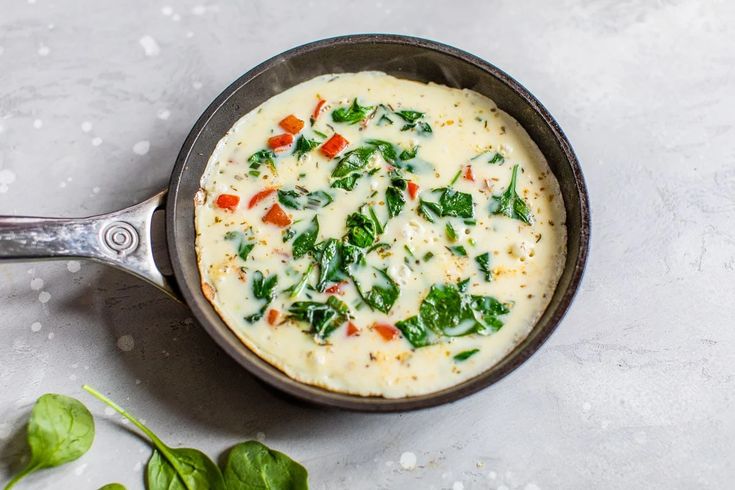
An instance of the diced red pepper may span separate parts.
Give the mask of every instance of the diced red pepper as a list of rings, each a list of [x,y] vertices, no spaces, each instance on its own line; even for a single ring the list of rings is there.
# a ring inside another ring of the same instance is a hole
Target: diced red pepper
[[[327,288],[326,288],[325,292],[328,294],[333,294],[344,295],[345,293],[341,289],[341,288],[348,283],[344,281],[335,284]]]
[[[279,122],[279,126],[289,133],[294,135],[299,133],[303,129],[304,125],[304,121],[291,114]]]
[[[236,195],[228,194],[222,194],[218,196],[215,202],[218,208],[234,211],[237,207],[240,201],[240,197]]]
[[[275,192],[276,188],[268,188],[257,193],[249,200],[248,205],[248,209],[251,209],[274,192]]]
[[[267,321],[269,325],[276,325],[281,315],[279,310],[275,309],[269,309],[268,313],[267,314]]]
[[[326,102],[326,100],[322,99],[320,99],[317,104],[314,110],[312,117],[315,120],[319,117],[321,110],[323,106]]]
[[[343,150],[349,143],[345,138],[340,135],[335,133],[332,137],[323,144],[320,149],[323,154],[329,158],[333,158]]]
[[[410,180],[407,184],[407,188],[409,195],[412,200],[414,200],[418,194],[419,188],[418,184],[415,183],[411,181]]]
[[[385,341],[389,341],[398,338],[400,334],[399,330],[394,326],[390,324],[382,323],[377,323],[372,326],[373,330],[377,331],[380,335]]]
[[[357,335],[360,331],[360,329],[352,322],[348,322],[347,327],[347,336],[353,336]]]
[[[291,219],[288,215],[278,203],[275,203],[262,218],[262,222],[273,224],[279,227],[283,228],[291,224]]]
[[[475,181],[474,176],[471,165],[467,165],[465,168],[464,175],[463,175],[466,180],[474,182]]]
[[[293,143],[293,135],[288,133],[278,135],[268,138],[268,146],[272,149],[278,149],[289,145]]]

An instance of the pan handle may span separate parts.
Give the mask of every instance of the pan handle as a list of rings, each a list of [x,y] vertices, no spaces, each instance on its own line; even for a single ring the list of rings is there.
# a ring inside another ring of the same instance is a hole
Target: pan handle
[[[89,259],[110,265],[134,275],[156,286],[175,299],[180,301],[172,274],[162,272],[155,261],[152,234],[164,241],[164,233],[155,233],[153,215],[155,211],[164,207],[166,200],[166,191],[162,191],[144,202],[115,212],[84,218],[53,218],[0,216],[0,261],[11,260],[36,260],[62,258],[74,258]],[[161,250],[156,246],[156,257],[162,262],[169,260],[164,246]]]

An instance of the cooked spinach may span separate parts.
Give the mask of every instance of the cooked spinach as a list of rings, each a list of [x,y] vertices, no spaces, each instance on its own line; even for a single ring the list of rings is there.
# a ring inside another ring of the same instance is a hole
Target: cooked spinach
[[[438,202],[429,202],[420,197],[418,210],[419,214],[429,221],[434,222],[437,217],[457,217],[466,219],[470,219],[474,218],[474,204],[471,194],[457,191],[449,187],[431,190],[431,193],[440,193]]]
[[[278,190],[278,198],[280,203],[286,207],[297,210],[308,209],[318,209],[326,206],[333,202],[333,196],[325,191],[319,191],[309,192],[306,188],[298,187],[294,190]]]
[[[299,159],[320,145],[320,141],[313,139],[309,139],[302,135],[297,138],[294,148],[293,155],[298,159]]]
[[[510,218],[519,220],[530,225],[533,220],[531,212],[527,204],[516,192],[517,177],[519,165],[513,167],[511,180],[509,185],[505,191],[499,195],[492,196],[490,210],[492,214],[505,216]]]
[[[223,471],[225,486],[229,490],[308,490],[307,473],[306,469],[283,453],[271,449],[257,441],[249,441],[235,445],[228,453],[225,460]]]
[[[371,246],[374,242],[378,233],[376,222],[372,219],[359,212],[348,215],[346,224],[347,228],[347,238],[348,242],[358,247],[363,248]]]
[[[257,299],[266,301],[257,312],[247,316],[243,319],[250,323],[260,320],[263,316],[268,306],[275,295],[275,288],[278,282],[278,277],[276,273],[266,278],[262,272],[258,270],[253,273],[253,277],[252,286],[253,296]]]
[[[225,240],[232,241],[236,243],[237,253],[240,258],[244,261],[248,258],[249,253],[251,252],[256,243],[248,242],[244,233],[239,231],[227,231],[224,236]]]
[[[307,283],[309,276],[314,268],[314,264],[310,263],[307,269],[297,283],[293,285],[286,290],[289,294],[289,298],[296,298],[303,290]]]
[[[287,242],[296,235],[296,230],[295,230],[291,227],[288,228],[282,232],[282,235],[283,243]]]
[[[406,199],[404,193],[407,187],[407,182],[398,171],[393,171],[391,174],[391,180],[389,185],[386,190],[386,202],[389,218],[394,218],[400,213],[406,203]]]
[[[258,169],[262,164],[266,164],[268,166],[272,169],[276,168],[275,167],[275,160],[276,154],[271,150],[267,149],[263,149],[251,155],[248,159],[249,167],[254,170]]]
[[[420,348],[431,344],[431,334],[423,324],[418,316],[413,316],[405,320],[397,321],[395,325],[414,348]]]
[[[394,145],[386,141],[374,139],[370,139],[365,142],[370,145],[375,147],[381,154],[386,162],[390,164],[395,164],[398,158],[396,150]]]
[[[424,113],[412,110],[401,110],[394,113],[406,122],[400,131],[406,131],[412,129],[416,129],[419,134],[423,134],[432,133],[432,129],[430,125],[424,121],[419,121],[424,117]]]
[[[338,282],[346,278],[343,269],[343,245],[338,239],[330,238],[315,245],[312,251],[312,255],[319,266],[319,273],[316,288],[319,292],[323,292],[329,283]]]
[[[505,160],[503,155],[499,153],[496,152],[488,161],[488,163],[493,164],[502,164]]]
[[[367,118],[368,115],[373,108],[372,106],[362,106],[358,104],[357,98],[355,98],[350,106],[337,108],[332,113],[332,119],[334,122],[341,123],[355,124],[360,122]]]
[[[456,232],[454,228],[451,223],[447,222],[445,226],[445,230],[446,234],[447,237],[450,242],[454,242],[457,241],[458,237]]]
[[[383,114],[379,119],[377,123],[378,126],[382,126],[387,124],[390,125],[394,124],[393,120],[388,117],[387,115]]]
[[[332,178],[343,178],[355,172],[361,171],[369,163],[370,157],[375,153],[376,147],[360,147],[346,153],[338,162],[331,175]]]
[[[91,446],[95,435],[95,427],[93,417],[86,407],[76,399],[57,394],[43,394],[36,402],[32,408],[27,428],[27,441],[30,448],[30,459],[24,468],[10,480],[4,490],[10,490],[19,481],[29,474],[42,469],[56,467],[75,460],[85,454]]]
[[[294,259],[298,259],[310,252],[314,248],[319,230],[318,218],[315,216],[311,221],[308,227],[294,240],[292,250]]]
[[[491,266],[491,261],[490,254],[486,252],[475,257],[475,262],[477,263],[478,267],[483,274],[486,281],[491,283],[493,276]]]
[[[454,356],[453,357],[454,360],[459,362],[467,360],[469,358],[479,352],[479,349],[475,348],[470,350],[463,351]]]
[[[349,309],[345,303],[336,298],[336,296],[329,296],[326,302],[307,301],[295,302],[289,308],[290,318],[299,321],[310,323],[312,333],[321,340],[325,340],[333,331],[344,323],[349,317]]]
[[[384,281],[385,285],[377,284],[373,285],[372,289],[367,292],[363,292],[360,282],[354,277],[351,277],[357,289],[359,294],[363,300],[371,309],[375,309],[387,314],[395,303],[399,296],[400,292],[399,286],[389,275],[386,269],[381,269],[375,268],[380,276],[380,279]]]
[[[132,415],[108,398],[89,386],[84,384],[84,389],[96,398],[106,404],[128,420],[148,437],[154,448],[153,453],[147,464],[147,489],[152,490],[225,490],[225,483],[221,472],[212,460],[199,450],[188,448],[172,448],[164,444],[159,437]]]
[[[427,252],[426,252],[422,258],[423,262],[427,262],[433,258],[434,256],[433,252],[429,251]]]
[[[411,160],[412,159],[416,157],[419,146],[413,146],[412,148],[403,150],[400,154],[399,156],[400,160],[405,161]]]
[[[446,247],[450,252],[456,256],[463,256],[461,257],[467,256],[467,252],[464,246],[462,245],[458,245],[456,246],[452,246]]]
[[[331,183],[330,187],[335,188],[341,188],[345,190],[349,191],[353,190],[358,180],[363,175],[360,173],[354,173],[346,177],[336,180]]]

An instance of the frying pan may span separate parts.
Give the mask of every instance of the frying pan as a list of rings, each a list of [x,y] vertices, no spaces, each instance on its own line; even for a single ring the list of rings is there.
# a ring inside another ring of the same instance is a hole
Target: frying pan
[[[297,47],[274,57],[247,72],[222,92],[201,115],[186,139],[176,161],[168,188],[145,202],[113,213],[85,218],[0,217],[0,260],[24,260],[74,257],[95,260],[129,272],[160,288],[175,299],[185,302],[201,325],[224,350],[252,374],[269,385],[298,399],[320,405],[354,410],[382,412],[419,409],[454,401],[495,383],[528,359],[552,333],[566,312],[578,288],[588,254],[590,223],[588,197],[580,166],[571,146],[557,123],[539,101],[510,76],[489,63],[461,50],[432,41],[399,35],[367,34],[331,38]],[[217,143],[239,118],[269,98],[295,85],[325,73],[356,72],[375,69],[402,78],[474,90],[493,99],[499,107],[519,121],[542,151],[559,183],[566,208],[568,236],[566,263],[558,285],[548,306],[530,334],[499,363],[472,379],[435,393],[399,399],[363,397],[332,392],[295,381],[254,354],[225,325],[202,293],[195,251],[194,198],[207,162]],[[153,254],[154,211],[165,208],[165,237],[172,273],[162,273]]]

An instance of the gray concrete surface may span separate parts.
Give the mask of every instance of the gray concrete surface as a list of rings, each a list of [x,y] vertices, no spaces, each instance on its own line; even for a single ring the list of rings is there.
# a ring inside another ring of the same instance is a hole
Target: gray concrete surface
[[[93,489],[113,480],[140,489],[149,447],[79,388],[85,382],[109,392],[174,445],[196,446],[216,456],[237,441],[257,437],[305,463],[314,489],[388,489],[731,488],[735,470],[735,301],[735,49],[735,6],[732,2],[687,0],[633,1],[486,2],[392,1],[297,2],[28,0],[0,1],[0,214],[87,215],[119,208],[148,197],[164,186],[178,150],[195,118],[228,83],[255,64],[289,47],[331,35],[375,31],[405,33],[437,39],[480,55],[506,70],[533,91],[558,119],[578,151],[588,182],[594,219],[592,253],[583,286],[567,318],[547,344],[517,372],[484,392],[449,406],[408,414],[374,415],[335,412],[297,406],[266,390],[218,349],[192,320],[185,308],[132,277],[101,265],[66,262],[0,264],[0,482],[23,454],[22,425],[35,398],[46,391],[79,396],[98,417],[98,437],[89,454],[65,467],[39,473],[17,488]],[[418,466],[406,469],[400,464],[403,453],[414,453]]]

